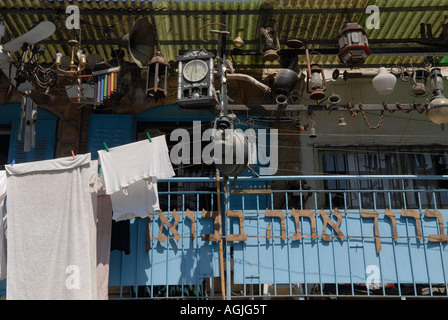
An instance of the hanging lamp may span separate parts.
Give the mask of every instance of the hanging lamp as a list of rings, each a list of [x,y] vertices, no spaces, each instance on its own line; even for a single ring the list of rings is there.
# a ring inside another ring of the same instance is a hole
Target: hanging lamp
[[[441,71],[438,67],[431,70],[430,81],[431,87],[433,94],[429,106],[427,110],[427,116],[433,123],[441,125],[443,129],[443,127],[448,121],[448,100],[443,93],[444,87]]]
[[[394,90],[397,80],[395,76],[393,74],[389,73],[385,67],[380,67],[378,70],[378,75],[373,78],[372,83],[373,86],[377,92],[381,95],[386,95],[391,94]]]

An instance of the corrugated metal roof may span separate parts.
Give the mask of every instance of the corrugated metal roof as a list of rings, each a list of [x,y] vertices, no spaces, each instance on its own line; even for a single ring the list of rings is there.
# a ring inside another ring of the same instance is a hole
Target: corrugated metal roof
[[[442,30],[442,24],[447,22],[448,0],[423,0],[419,1],[407,0],[343,0],[258,0],[175,1],[85,0],[71,1],[55,0],[51,1],[37,0],[0,0],[0,13],[5,21],[7,36],[14,38],[24,33],[40,21],[47,20],[55,23],[58,31],[41,43],[48,49],[42,60],[48,63],[52,62],[57,51],[69,54],[68,40],[74,37],[79,37],[79,33],[65,28],[65,19],[69,16],[65,12],[66,7],[73,4],[79,6],[81,13],[81,40],[88,54],[98,53],[108,61],[117,45],[107,43],[105,33],[109,32],[112,37],[121,37],[128,33],[137,18],[147,16],[156,30],[157,44],[167,60],[175,61],[180,50],[203,48],[216,50],[217,36],[208,33],[210,29],[218,29],[220,25],[214,25],[197,32],[204,24],[224,22],[231,30],[230,40],[234,38],[238,29],[243,29],[244,49],[258,51],[259,47],[259,28],[269,22],[273,22],[282,41],[287,38],[309,39],[309,48],[318,53],[321,48],[336,48],[336,36],[346,22],[353,21],[364,25],[369,13],[365,13],[367,5],[376,5],[380,10],[380,29],[365,29],[371,46],[416,46],[414,40],[420,38],[420,23],[431,24],[434,36],[438,37]],[[366,62],[366,66],[380,65],[389,66],[396,64],[420,64],[424,62],[425,57],[395,56],[377,56],[371,55]],[[261,56],[238,55],[233,57],[236,65],[250,67],[265,65]],[[313,61],[327,65],[341,65],[336,55],[313,55]],[[305,57],[299,56],[299,64],[305,64]],[[438,63],[447,63],[446,58],[441,57]],[[210,39],[206,44],[200,39]],[[282,42],[282,49],[286,47]]]

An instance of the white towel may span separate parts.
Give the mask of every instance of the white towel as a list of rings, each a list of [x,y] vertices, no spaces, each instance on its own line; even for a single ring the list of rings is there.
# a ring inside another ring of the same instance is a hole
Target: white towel
[[[4,206],[6,195],[7,190],[6,185],[6,171],[2,170],[0,173],[0,281],[6,279],[7,269],[7,224],[6,209]]]
[[[152,177],[160,179],[172,178],[175,174],[170,160],[167,146],[165,136],[161,136],[153,138],[151,143],[148,139],[112,148],[108,152],[104,150],[98,150],[99,160],[104,177],[106,194],[110,195],[125,188],[138,181]]]
[[[90,154],[58,159],[33,162],[6,166],[8,191],[7,207],[8,211],[8,258],[7,299],[17,300],[21,299],[66,300],[87,300],[96,298],[96,259],[91,259],[96,246],[96,237],[92,240],[94,216],[90,189],[92,172]]]

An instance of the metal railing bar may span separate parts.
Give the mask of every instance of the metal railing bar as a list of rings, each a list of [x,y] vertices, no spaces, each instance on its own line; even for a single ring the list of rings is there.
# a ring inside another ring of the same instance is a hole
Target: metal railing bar
[[[411,251],[410,242],[408,239],[407,243],[409,255],[410,266],[412,279],[414,290],[414,296],[418,295],[417,294],[417,291],[414,273],[413,267],[412,256]],[[404,205],[403,205],[405,210],[407,210],[407,202],[405,190],[405,182],[403,178],[401,181],[402,191],[404,192],[402,193],[403,201]],[[409,232],[408,219],[405,219],[406,231],[407,235],[409,235]]]
[[[361,238],[362,242],[362,246],[361,248],[363,255],[364,270],[367,270],[367,266],[365,252],[364,238],[363,225],[361,220],[359,220],[360,222]],[[360,214],[362,211],[362,199],[361,194],[362,193],[358,192],[358,196],[359,212]],[[368,284],[366,282],[366,285],[367,295],[370,296],[370,289]]]
[[[425,243],[423,243],[424,252],[425,260],[426,271],[428,280],[428,282],[430,289],[430,293],[432,297],[433,295],[432,284],[430,275],[428,261],[428,257]],[[425,232],[424,233],[423,215],[420,215],[419,218],[420,218],[418,223],[420,223],[421,227],[422,236],[424,236]],[[417,194],[417,195],[419,206],[419,210],[422,211],[422,206],[420,193]],[[423,238],[422,237],[422,241],[424,241],[427,239]]]
[[[289,292],[292,296],[292,285],[291,266],[290,246],[290,242],[288,237],[286,240],[287,240],[286,246],[287,246],[288,273],[289,285]],[[285,196],[285,202],[286,214],[289,210],[288,199],[287,193]],[[289,224],[286,220],[285,225],[286,223],[286,234],[290,233],[289,232]]]
[[[332,252],[333,264],[333,269],[335,281],[335,288],[337,296],[339,292],[338,288],[337,279],[338,279],[337,274],[337,265],[335,259],[334,239],[334,237],[331,237]],[[333,210],[331,193],[328,194],[329,199],[330,219],[332,219],[332,214]],[[334,235],[334,229],[332,232],[332,235]]]
[[[446,270],[444,265],[443,252],[442,243],[440,242],[439,244],[441,261],[442,265],[443,274],[445,281],[445,295],[447,295],[448,297],[448,286],[446,274]],[[435,198],[434,199],[434,209],[437,210],[438,210],[437,203],[435,202]],[[440,236],[440,231],[437,227],[438,233]],[[432,294],[432,289],[431,292]],[[439,194],[440,196],[440,193]],[[434,196],[435,197],[435,194]]]
[[[250,176],[238,176],[238,182],[249,181],[270,181],[293,180],[364,180],[378,179],[385,180],[401,180],[405,179],[412,180],[448,180],[448,175],[305,175],[283,176],[277,176],[262,176],[258,177]],[[158,183],[164,183],[169,182],[173,183],[188,182],[192,183],[201,182],[216,182],[216,177],[174,177],[169,179],[158,179]],[[234,180],[234,177],[229,177],[229,182]]]
[[[318,267],[319,281],[321,294],[323,294],[323,284],[321,274],[320,258],[320,254],[319,245],[317,245],[317,249]],[[318,194],[314,193],[315,210],[315,214],[318,210],[318,208],[317,195]],[[319,241],[319,238],[317,238],[317,241]]]
[[[394,239],[392,239],[392,245],[394,256],[394,264],[397,281],[397,284],[400,297],[401,295],[401,287],[400,280],[397,263],[396,244]],[[392,207],[392,202],[390,193],[388,193],[389,207],[390,211]]]
[[[347,249],[348,257],[349,273],[351,289],[352,295],[354,295],[354,285],[352,277],[351,255],[350,250],[350,238],[348,238],[347,241]],[[347,203],[346,194],[344,194],[344,207],[346,211],[347,209]],[[345,225],[347,230],[349,230],[348,227],[348,219],[344,219],[345,221]]]

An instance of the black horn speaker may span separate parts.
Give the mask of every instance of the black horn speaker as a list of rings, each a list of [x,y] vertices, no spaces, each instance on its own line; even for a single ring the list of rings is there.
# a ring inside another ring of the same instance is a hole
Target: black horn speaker
[[[152,25],[147,18],[139,18],[130,29],[129,33],[120,38],[116,39],[111,39],[110,42],[117,44],[128,49],[128,51],[132,59],[137,66],[141,68],[147,65],[154,54],[154,30]]]

